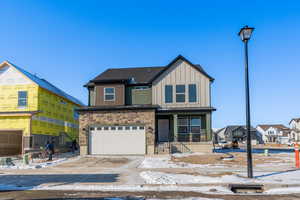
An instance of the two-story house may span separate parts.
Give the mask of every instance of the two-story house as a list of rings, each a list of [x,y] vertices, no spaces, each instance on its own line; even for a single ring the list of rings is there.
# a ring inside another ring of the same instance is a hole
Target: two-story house
[[[78,138],[78,113],[74,110],[83,105],[79,100],[67,94],[44,79],[42,79],[7,61],[3,61],[0,65],[0,155],[16,155],[32,149],[38,149],[42,146],[44,147],[47,141],[55,141],[55,146],[63,145],[68,141]]]
[[[265,143],[281,143],[283,144],[288,143],[289,139],[288,136],[290,133],[290,129],[282,124],[259,124],[261,125],[257,125],[256,129],[260,132],[262,136]]]
[[[231,125],[221,129],[217,132],[216,131],[218,141],[226,141],[230,143],[234,141],[236,141],[240,143],[246,142],[247,140],[247,130],[246,126],[238,125]],[[255,128],[251,127],[250,131],[252,144],[261,144],[263,143],[262,136]]]
[[[180,55],[166,66],[129,68],[108,69],[92,80],[85,85],[89,92],[89,106],[79,109],[80,119],[80,148],[81,154],[149,154],[160,153],[158,150],[159,146],[166,147],[162,150],[172,150],[170,144],[173,144],[172,148],[183,151],[183,149],[193,151],[211,151],[212,140],[211,121],[211,113],[216,109],[211,106],[211,84],[214,79],[206,73],[201,66],[192,63]]]
[[[291,130],[289,135],[289,139],[292,141],[296,141],[299,142],[300,140],[300,118],[293,118],[289,123],[290,128]]]

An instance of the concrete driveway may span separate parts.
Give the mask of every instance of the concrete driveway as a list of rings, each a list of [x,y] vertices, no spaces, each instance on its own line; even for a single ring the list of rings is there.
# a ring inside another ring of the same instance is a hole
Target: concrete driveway
[[[128,156],[124,157],[104,156],[86,156],[82,157],[78,156],[60,164],[46,168],[36,169],[7,170],[1,169],[0,172],[1,176],[0,181],[0,185],[14,185],[26,187],[33,187],[46,184],[51,185],[76,183],[89,184],[134,184],[141,184],[144,182],[139,175],[139,170],[136,170],[145,157],[143,156]]]

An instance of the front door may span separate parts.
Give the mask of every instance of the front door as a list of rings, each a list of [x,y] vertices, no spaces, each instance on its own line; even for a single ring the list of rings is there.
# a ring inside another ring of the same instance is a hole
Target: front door
[[[158,141],[161,142],[168,142],[169,140],[169,119],[158,119]]]

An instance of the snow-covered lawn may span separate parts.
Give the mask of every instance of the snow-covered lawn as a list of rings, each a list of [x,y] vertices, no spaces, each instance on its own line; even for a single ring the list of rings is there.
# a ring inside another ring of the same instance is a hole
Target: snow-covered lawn
[[[162,156],[160,157],[145,157],[145,158],[139,167],[139,168],[150,169],[154,169],[173,168],[206,168],[208,167],[221,168],[225,166],[221,164],[219,165],[201,164],[195,164],[180,162],[176,162],[171,161],[171,156]],[[184,156],[183,154],[182,156]]]
[[[169,155],[153,156],[145,157],[139,168],[148,169],[156,169],[179,168],[202,168],[209,169],[207,168],[216,169],[220,169],[228,168],[226,169],[239,168],[244,168],[247,163],[246,158],[246,154],[242,153],[235,153],[234,158],[226,159],[229,155],[217,153],[206,154],[194,153],[186,153],[184,154],[177,154]],[[282,168],[283,170],[292,169],[294,166],[294,159],[293,154],[289,153],[281,153],[279,154],[273,154],[269,156],[265,156],[261,154],[255,154],[253,157],[254,167],[262,169],[278,169]],[[220,158],[225,157],[225,160]]]
[[[71,153],[63,153],[59,154],[55,154],[52,161],[47,161],[47,159],[34,159],[30,161],[28,165],[24,164],[23,160],[21,159],[13,159],[12,161],[13,165],[0,165],[0,169],[36,169],[48,167],[56,165],[70,160],[70,159],[75,157],[75,155]]]
[[[218,177],[184,174],[176,174],[153,171],[144,171],[139,174],[144,179],[147,184],[227,184],[232,183],[237,184],[244,183],[249,184],[253,183],[262,184],[300,184],[300,170],[296,170],[294,171],[280,172],[263,174],[253,179],[249,179],[238,175],[226,175]]]
[[[160,172],[149,171],[145,171],[140,173],[140,176],[144,179],[147,184],[216,184],[237,183],[250,183],[251,181],[245,178],[239,177],[236,175],[227,175],[219,177],[213,177],[196,175],[180,174],[175,174]]]

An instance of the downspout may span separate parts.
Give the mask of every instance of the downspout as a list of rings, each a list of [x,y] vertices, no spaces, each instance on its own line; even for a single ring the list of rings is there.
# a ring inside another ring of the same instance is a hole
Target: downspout
[[[215,148],[215,137],[212,131],[212,112],[211,110],[210,119],[210,125],[211,131],[210,129],[213,144],[214,150]],[[209,105],[211,108],[211,86],[212,82],[210,80],[209,89]]]

